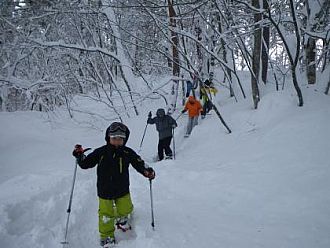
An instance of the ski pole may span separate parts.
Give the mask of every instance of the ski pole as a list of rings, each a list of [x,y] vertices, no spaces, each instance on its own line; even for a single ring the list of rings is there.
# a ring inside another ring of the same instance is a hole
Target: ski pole
[[[150,193],[151,209],[151,221],[152,219],[151,223],[152,229],[155,230],[154,217],[153,205],[153,201],[152,186],[152,179],[149,179],[150,187]]]
[[[183,113],[181,112],[179,116],[175,119],[176,121],[181,117]]]
[[[142,143],[143,143],[146,132],[148,124],[148,122],[145,127],[142,139],[140,145],[140,151],[142,147]]]
[[[77,167],[78,163],[77,160],[76,160],[74,172],[72,186],[70,196],[69,203],[67,211],[68,215],[67,216],[65,232],[64,241],[61,242],[61,245],[62,243],[64,248],[66,244],[67,245],[70,243],[67,241],[68,229],[69,221],[71,210],[72,201],[73,197],[74,188],[76,177]]]
[[[175,140],[174,133],[175,135],[174,129],[173,127],[172,131],[173,141],[173,157],[175,161],[175,153],[176,155],[175,148]]]

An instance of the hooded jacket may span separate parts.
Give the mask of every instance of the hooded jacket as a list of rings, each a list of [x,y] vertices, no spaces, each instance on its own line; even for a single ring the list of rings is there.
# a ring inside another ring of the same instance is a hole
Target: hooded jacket
[[[188,100],[185,105],[184,110],[188,110],[188,114],[190,118],[192,118],[198,116],[202,110],[202,108],[201,103],[192,96],[189,96]]]
[[[177,127],[177,124],[175,120],[170,116],[165,114],[165,110],[163,109],[158,109],[156,113],[156,117],[152,118],[148,118],[147,123],[150,124],[156,124],[156,130],[158,131],[160,140],[164,139],[168,137],[172,137],[172,131],[173,127]]]
[[[83,169],[94,168],[97,164],[97,192],[99,197],[105,199],[115,199],[123,196],[129,193],[129,165],[131,164],[137,171],[143,175],[144,171],[146,170],[144,161],[130,148],[125,146],[129,135],[129,131],[128,131],[125,142],[123,146],[117,148],[109,143],[108,144],[98,148],[88,155],[78,160],[79,166]]]

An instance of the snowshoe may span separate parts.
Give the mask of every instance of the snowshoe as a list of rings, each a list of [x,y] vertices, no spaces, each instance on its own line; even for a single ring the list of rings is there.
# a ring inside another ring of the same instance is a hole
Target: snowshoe
[[[101,239],[100,244],[101,247],[104,248],[111,248],[115,247],[116,241],[115,243],[115,238],[109,237],[105,238],[107,239]]]
[[[169,156],[165,156],[165,160],[172,159],[173,159],[173,155],[167,155]]]
[[[128,219],[127,217],[123,217],[119,219],[116,224],[117,229],[121,230],[121,231],[125,232],[132,229],[131,225],[129,224]]]

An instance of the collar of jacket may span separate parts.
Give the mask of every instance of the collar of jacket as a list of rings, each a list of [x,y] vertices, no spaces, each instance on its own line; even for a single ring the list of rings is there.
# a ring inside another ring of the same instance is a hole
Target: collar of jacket
[[[125,147],[124,145],[122,146],[117,147],[109,143],[107,145],[107,149],[113,152],[118,153],[123,151]]]
[[[108,143],[106,149],[108,154],[108,156],[109,154],[112,159],[115,159],[119,157],[119,158],[124,156],[124,148],[125,146],[114,147],[116,146],[109,144]]]

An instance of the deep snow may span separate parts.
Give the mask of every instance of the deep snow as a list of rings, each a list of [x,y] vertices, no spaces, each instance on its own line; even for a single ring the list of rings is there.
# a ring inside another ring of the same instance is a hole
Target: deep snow
[[[286,91],[267,93],[262,97],[258,110],[252,110],[250,100],[241,100],[235,103],[223,96],[219,97],[220,111],[233,132],[229,135],[214,113],[201,120],[188,139],[183,138],[187,115],[178,120],[179,127],[175,130],[176,160],[149,164],[156,170],[157,177],[153,182],[155,217],[155,231],[151,229],[149,186],[149,181],[131,169],[131,188],[134,206],[134,230],[127,239],[121,233],[118,247],[159,248],[171,247],[194,248],[206,247],[241,248],[245,247],[288,248],[330,248],[330,156],[330,97],[310,88],[304,88],[305,106],[298,108],[294,93]],[[98,123],[98,128],[90,128],[67,118],[63,112],[55,118],[36,112],[16,112],[12,113],[0,113],[0,247],[8,248],[25,247],[61,247],[60,243],[63,239],[67,208],[74,169],[74,160],[70,153],[75,143],[95,148],[104,144],[104,131],[109,123]],[[71,248],[98,247],[96,180],[95,169],[85,170],[78,169],[70,221],[69,238]],[[127,145],[138,151],[146,120],[145,115],[126,120],[132,134]],[[148,162],[156,155],[157,134],[154,126],[148,126],[146,136],[140,153]],[[153,113],[160,106],[153,106]]]

